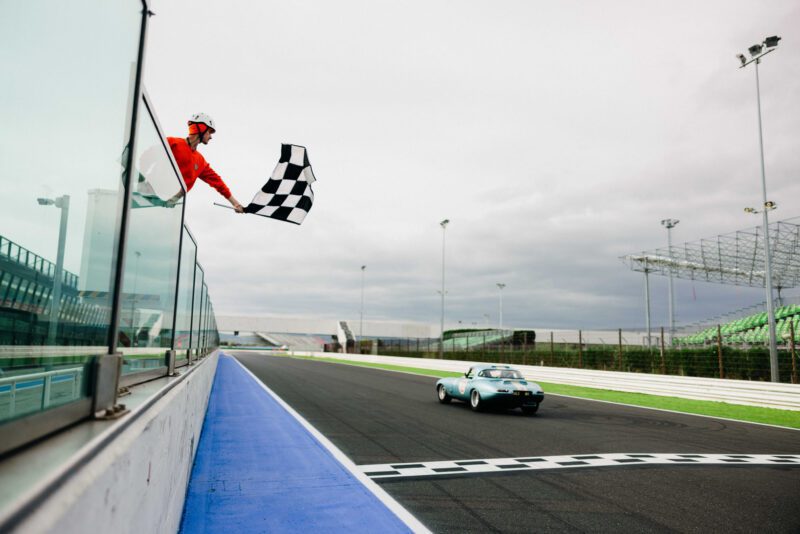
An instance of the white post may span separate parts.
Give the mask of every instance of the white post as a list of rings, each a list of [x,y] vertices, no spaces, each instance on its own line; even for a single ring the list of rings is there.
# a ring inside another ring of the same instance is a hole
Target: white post
[[[503,283],[498,283],[496,284],[499,289],[499,329],[502,333],[503,329],[503,304],[502,295],[504,287],[507,285]]]
[[[360,350],[360,344],[363,334],[363,326],[364,304],[364,281],[366,265],[361,265],[361,295],[360,318],[359,334],[358,338],[359,348]]]
[[[669,288],[669,340],[671,345],[674,337],[674,301],[673,278],[673,268],[672,264],[673,260],[672,248],[671,231],[680,221],[676,219],[664,219],[660,223],[667,228],[668,234],[668,254],[670,259],[668,284]]]
[[[443,351],[444,313],[445,291],[445,240],[446,228],[449,223],[449,219],[443,219],[440,223],[443,232],[442,235],[442,276],[441,299],[441,312],[440,335],[439,354],[439,358],[443,360]]]
[[[779,373],[777,353],[776,328],[773,298],[771,264],[771,257],[769,233],[767,194],[766,189],[765,168],[760,98],[760,87],[758,69],[760,58],[755,63],[757,94],[760,157],[761,165],[762,190],[763,210],[762,208],[764,240],[765,266],[765,286],[768,316],[769,340],[771,382],[779,382]]]

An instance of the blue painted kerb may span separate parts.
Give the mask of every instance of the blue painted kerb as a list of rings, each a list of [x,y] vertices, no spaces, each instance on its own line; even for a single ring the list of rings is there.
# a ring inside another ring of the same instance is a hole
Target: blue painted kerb
[[[339,462],[290,414],[279,404],[231,357],[221,355],[213,385],[187,492],[180,531],[187,534],[228,532],[232,534],[305,531],[332,532],[409,532],[409,528]]]

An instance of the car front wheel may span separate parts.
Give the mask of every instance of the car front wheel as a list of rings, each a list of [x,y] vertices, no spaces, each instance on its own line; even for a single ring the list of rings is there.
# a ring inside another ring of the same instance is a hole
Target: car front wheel
[[[482,402],[481,396],[477,390],[472,390],[470,397],[470,405],[473,411],[481,411],[483,407]]]
[[[437,393],[439,402],[443,404],[445,404],[449,403],[451,399],[450,395],[448,395],[444,386],[443,385],[439,385],[437,389]]]

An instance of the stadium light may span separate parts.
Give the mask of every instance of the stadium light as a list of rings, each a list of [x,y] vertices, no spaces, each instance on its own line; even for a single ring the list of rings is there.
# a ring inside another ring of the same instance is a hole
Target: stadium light
[[[365,273],[366,265],[361,265],[361,298],[360,315],[359,338],[358,342],[359,352],[360,354],[360,343],[363,336],[363,326],[364,304],[364,277]]]
[[[70,199],[69,195],[64,195],[55,199],[43,198],[37,198],[38,205],[47,206],[53,205],[61,210],[57,255],[55,270],[53,276],[53,286],[47,345],[56,345],[57,329],[60,312],[60,304],[62,288],[63,266],[65,245]]]
[[[506,283],[495,283],[499,290],[499,330],[502,331],[503,329],[503,309],[502,290],[506,287]]]
[[[760,59],[764,56],[776,50],[778,43],[782,38],[778,36],[772,36],[764,39],[763,43],[758,43],[753,45],[748,48],[748,52],[750,53],[751,59],[748,60],[743,54],[740,53],[735,56],[740,60],[740,69],[752,63],[760,64]]]
[[[769,336],[770,365],[771,381],[778,382],[779,376],[775,319],[772,284],[772,271],[769,232],[768,212],[776,207],[774,203],[767,200],[763,139],[763,134],[760,97],[760,87],[758,66],[763,56],[776,50],[778,42],[781,38],[777,36],[766,37],[763,43],[766,47],[766,51],[761,44],[751,46],[749,49],[752,59],[746,62],[742,62],[741,69],[751,63],[755,63],[755,71],[757,98],[759,141],[761,169],[763,207],[761,211],[763,224],[765,263],[765,286],[767,305]],[[752,208],[746,212],[754,214],[758,212]]]
[[[441,314],[439,355],[439,359],[443,359],[443,353],[444,313],[445,291],[445,242],[446,226],[450,223],[449,219],[444,219],[439,223],[442,228],[442,278],[441,301]]]
[[[670,344],[672,343],[674,335],[674,301],[673,278],[673,272],[671,264],[669,270],[669,332]],[[680,221],[676,219],[664,219],[660,221],[662,225],[667,228],[668,238],[668,254],[671,261],[672,258],[672,250],[671,229],[675,227]]]

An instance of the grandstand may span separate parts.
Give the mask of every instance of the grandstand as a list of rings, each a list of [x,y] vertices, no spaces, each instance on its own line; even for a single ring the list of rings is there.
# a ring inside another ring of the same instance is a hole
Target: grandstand
[[[53,305],[53,290],[57,276],[55,264],[10,240],[0,235],[0,343],[4,345],[43,345],[50,334],[51,312]],[[53,332],[59,345],[102,345],[107,335],[103,325],[107,324],[109,313],[107,292],[104,299],[88,299],[78,288],[78,276],[66,270],[60,272],[61,287],[59,301],[56,307],[58,322]]]
[[[722,342],[728,344],[762,344],[767,343],[769,334],[767,312],[760,312],[720,325],[720,331],[722,335]],[[778,342],[789,341],[791,329],[794,328],[794,341],[800,341],[800,304],[792,304],[779,307],[775,310],[777,336]],[[716,342],[718,337],[717,326],[712,326],[692,335],[675,338],[675,345],[701,345]]]
[[[449,351],[455,351],[470,350],[501,343],[513,337],[513,330],[486,330],[482,331],[470,331],[453,333],[445,337],[444,342],[444,350]]]
[[[285,347],[292,351],[306,351],[317,352],[322,351],[326,343],[325,336],[308,334],[274,333],[259,333],[257,335],[273,345],[281,347]]]

